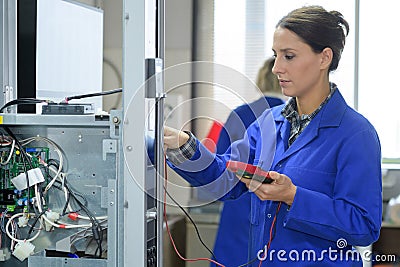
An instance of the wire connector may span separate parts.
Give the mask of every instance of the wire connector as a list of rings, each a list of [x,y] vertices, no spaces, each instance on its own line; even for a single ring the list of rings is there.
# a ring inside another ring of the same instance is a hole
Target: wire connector
[[[70,213],[69,212],[68,216],[71,220],[76,221],[78,219],[79,215],[78,213],[74,212]]]
[[[29,219],[30,218],[26,215],[24,215],[18,218],[18,226],[21,228],[26,227],[28,223]]]
[[[56,212],[52,211],[47,211],[45,214],[48,220],[45,220],[45,229],[46,231],[50,231],[51,230],[53,226],[50,222],[54,222],[53,223],[60,218],[60,214]]]
[[[8,260],[9,258],[10,260],[11,254],[8,248],[7,247],[5,248],[1,248],[0,251],[0,262],[3,262]]]
[[[28,241],[24,241],[22,242],[18,242],[15,247],[13,252],[12,255],[19,259],[21,262],[25,260],[28,257],[33,254],[35,247],[33,244]]]

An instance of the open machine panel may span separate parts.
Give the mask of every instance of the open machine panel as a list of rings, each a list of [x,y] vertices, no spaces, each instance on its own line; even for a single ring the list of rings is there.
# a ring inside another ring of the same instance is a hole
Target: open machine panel
[[[78,120],[72,116],[61,116],[53,117],[30,115],[8,115],[2,117],[3,121],[1,129],[0,205],[2,214],[1,224],[2,230],[2,251],[5,256],[5,266],[28,266],[37,266],[45,264],[49,266],[81,266],[84,261],[93,266],[108,266],[108,259],[114,257],[117,237],[109,227],[115,228],[116,216],[117,190],[116,186],[118,165],[118,149],[119,135],[110,134],[109,118],[82,117]],[[29,191],[26,185],[27,181],[26,172],[29,179]],[[28,170],[37,170],[40,174]]]
[[[1,229],[0,266],[27,267],[49,266],[88,267],[145,266],[149,267],[162,266],[163,205],[161,201],[163,194],[162,180],[164,167],[162,152],[163,92],[161,75],[154,82],[146,83],[149,78],[163,70],[163,16],[164,4],[162,0],[124,0],[123,5],[123,83],[122,94],[123,104],[121,110],[112,110],[109,114],[101,116],[93,114],[69,115],[47,115],[19,113],[15,105],[0,114],[0,197]],[[0,78],[3,90],[0,100],[1,106],[18,98],[16,34],[16,0],[4,0],[0,6],[1,19],[0,44],[2,66]]]

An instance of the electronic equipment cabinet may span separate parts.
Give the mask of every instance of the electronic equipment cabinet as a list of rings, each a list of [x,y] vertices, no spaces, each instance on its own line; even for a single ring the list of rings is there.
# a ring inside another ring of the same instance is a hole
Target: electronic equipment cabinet
[[[26,114],[8,114],[2,116],[1,135],[1,186],[2,226],[3,254],[11,253],[2,262],[6,267],[8,261],[14,262],[12,266],[84,266],[115,266],[109,262],[116,257],[118,212],[118,181],[119,159],[118,151],[121,133],[109,129],[115,129],[114,125],[110,126],[109,116],[96,119],[95,116],[41,116]],[[24,169],[30,169],[31,165],[43,175],[28,171],[29,185],[28,190]],[[22,185],[15,185],[15,177],[22,177]],[[17,257],[19,261],[12,260]]]
[[[0,175],[1,240],[0,255],[0,266],[26,266],[30,267],[47,266],[89,267],[162,266],[163,188],[163,175],[164,165],[162,149],[163,97],[163,82],[162,75],[164,51],[164,0],[123,0],[123,104],[121,110],[113,110],[107,115],[84,114],[80,115],[28,114],[19,112],[15,106],[11,106],[0,114]],[[3,90],[0,101],[4,105],[18,98],[16,35],[16,0],[3,0],[1,6],[1,54],[2,66],[0,78]]]

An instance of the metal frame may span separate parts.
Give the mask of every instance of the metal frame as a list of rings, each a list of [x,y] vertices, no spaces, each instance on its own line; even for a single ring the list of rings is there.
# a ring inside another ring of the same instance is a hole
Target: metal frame
[[[158,200],[162,200],[163,192],[162,180],[163,175],[162,130],[162,109],[163,99],[162,88],[151,88],[156,92],[146,100],[146,93],[143,86],[146,80],[145,63],[147,56],[164,57],[164,0],[154,1],[131,1],[125,0],[123,10],[124,19],[123,30],[123,80],[124,96],[123,100],[124,122],[128,126],[134,124],[135,128],[125,127],[122,142],[123,150],[129,154],[123,169],[124,185],[125,189],[124,218],[125,226],[123,230],[124,241],[123,253],[121,253],[124,266],[128,266],[133,262],[139,266],[149,266],[147,255],[147,238],[156,237],[157,264],[152,266],[162,266],[162,252],[163,210],[162,201],[157,201],[155,207],[147,207],[147,192],[143,192],[140,186],[149,183],[146,179],[151,180],[155,179],[155,195]],[[143,152],[141,148],[146,147],[145,140],[146,119],[149,115],[145,105],[150,99],[154,99],[156,113],[155,132],[155,153],[154,174],[150,173]],[[147,21],[146,16],[158,18],[156,23]],[[153,39],[157,40],[154,47],[148,47],[146,43],[151,43]],[[134,162],[135,168],[130,170],[128,164]],[[135,112],[134,121],[128,117],[132,117],[132,106]],[[152,228],[152,224],[156,225],[155,234]],[[155,25],[155,29],[145,23]],[[143,246],[137,245],[139,239]]]
[[[16,79],[16,61],[17,63],[16,47],[17,43],[16,38],[16,31],[17,19],[16,17],[17,1],[13,0],[3,0],[0,6],[0,14],[4,14],[0,22],[0,62],[3,62],[2,69],[0,72],[0,80],[2,87],[2,93],[0,96],[0,104],[1,106],[10,101],[16,98],[16,93],[15,89],[17,80]],[[15,112],[16,108],[11,108],[10,111]]]

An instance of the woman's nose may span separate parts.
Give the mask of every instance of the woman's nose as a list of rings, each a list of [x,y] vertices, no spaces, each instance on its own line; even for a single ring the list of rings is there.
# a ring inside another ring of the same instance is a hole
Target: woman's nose
[[[276,75],[281,72],[280,70],[280,66],[278,62],[278,60],[276,57],[274,64],[272,68],[272,72]]]
[[[282,60],[277,57],[275,57],[274,66],[272,66],[272,73],[276,75],[280,73],[282,73],[283,69],[282,71],[282,65],[280,61],[280,60]]]

